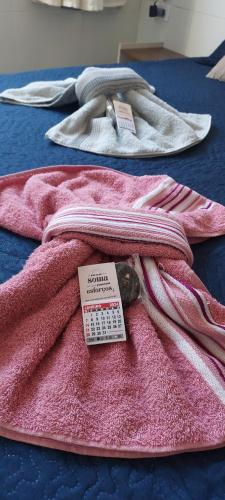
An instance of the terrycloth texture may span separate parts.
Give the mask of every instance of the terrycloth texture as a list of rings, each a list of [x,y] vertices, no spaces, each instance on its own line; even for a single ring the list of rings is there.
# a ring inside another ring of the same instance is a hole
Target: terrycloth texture
[[[196,63],[192,58],[175,60],[139,62],[130,63],[135,71],[154,84],[160,97],[181,111],[190,110],[196,113],[210,113],[213,117],[213,125],[210,133],[204,141],[197,146],[175,156],[152,158],[150,162],[145,159],[121,159],[109,157],[100,160],[99,156],[94,154],[62,147],[43,139],[43,132],[64,118],[71,110],[64,108],[53,110],[10,105],[0,106],[0,128],[2,136],[7,136],[7,141],[1,141],[1,175],[13,173],[51,163],[56,165],[69,164],[102,164],[136,176],[166,174],[212,199],[216,200],[225,205],[225,177],[223,173],[225,161],[224,137],[225,125],[224,121],[225,105],[223,99],[224,85],[204,77],[210,68]],[[84,456],[49,449],[0,438],[0,469],[1,493],[4,499],[11,495],[11,500],[18,500],[18,496],[26,500],[33,498],[41,500],[45,497],[56,500],[69,496],[78,499],[91,500],[97,497],[106,498],[111,494],[119,498],[138,498],[142,500],[159,495],[169,498],[176,496],[181,500],[206,498],[209,491],[213,500],[223,497],[225,448],[205,452],[191,453],[139,460],[109,459]],[[225,305],[225,266],[224,251],[225,235],[193,246],[194,256],[194,268],[213,296]],[[36,240],[22,237],[0,228],[0,277],[1,283],[21,270],[28,257],[38,244]],[[72,75],[76,78],[83,69],[77,68],[59,68],[0,76],[0,92],[6,88],[21,87],[32,81],[43,80],[62,80]],[[28,483],[30,488],[24,488]]]
[[[154,87],[150,86],[147,82],[131,69],[127,68],[88,68],[81,73],[76,82],[76,92],[80,108],[62,121],[48,130],[45,136],[54,142],[64,146],[105,155],[132,157],[167,155],[178,152],[195,145],[203,140],[209,132],[211,124],[211,115],[200,115],[189,113],[181,113],[154,95]],[[111,117],[107,115],[106,107],[107,97],[115,94],[117,92],[122,92],[124,98],[132,107],[135,122],[136,134],[126,129],[118,129]],[[27,104],[32,105],[33,94],[33,87],[28,90],[26,86],[15,93],[14,89],[3,92],[0,96],[0,101],[14,103],[18,100],[19,104]],[[74,102],[73,85],[71,83],[72,91],[69,86],[69,95],[68,102]],[[38,105],[40,105],[40,96],[38,96]],[[35,85],[38,91],[38,81]],[[27,93],[31,89],[32,95]],[[69,101],[72,92],[72,101]],[[55,99],[52,103],[55,107]],[[59,96],[57,101],[61,102]]]
[[[193,260],[192,253],[188,244],[184,230],[177,222],[166,214],[156,213],[144,214],[137,210],[106,208],[87,205],[86,207],[72,205],[58,211],[52,218],[44,231],[42,241],[47,242],[53,237],[70,232],[82,233],[82,238],[86,236],[89,242],[96,242],[99,249],[105,252],[108,238],[110,247],[113,239],[122,242],[123,249],[114,249],[116,254],[128,254],[127,245],[134,253],[134,243],[138,251],[140,251],[140,243],[145,244],[149,243],[170,245],[174,249],[178,250],[183,253],[188,262],[192,264]],[[148,252],[147,246],[144,252]]]
[[[79,232],[70,232],[44,243],[34,252],[21,272],[0,287],[1,339],[0,364],[0,426],[2,435],[28,442],[84,453],[117,456],[144,456],[215,447],[224,444],[225,422],[225,407],[224,362],[220,361],[224,347],[224,308],[213,299],[187,264],[184,253],[174,249],[170,244],[144,243],[124,243],[118,240],[95,239]],[[225,208],[178,184],[167,176],[135,177],[96,167],[57,167],[3,177],[0,182],[0,222],[3,227],[23,235],[40,240],[46,227],[50,225],[54,214],[68,206],[80,206],[113,207],[143,212],[143,216],[152,213],[167,217],[183,227],[189,241],[200,241],[205,238],[225,233]],[[144,305],[137,302],[125,310],[125,319],[128,336],[127,342],[89,348],[84,344],[77,275],[76,270],[79,265],[110,260],[123,257],[135,249],[142,257],[134,257],[140,278],[143,274]],[[99,252],[99,241],[108,254]]]
[[[136,90],[144,89],[154,91],[155,89],[149,86],[148,82],[146,81],[130,68],[97,68],[91,67],[85,69],[77,79],[76,89],[77,95],[80,105],[82,105],[103,94],[107,96],[115,94],[118,90],[121,92],[126,92],[132,88]]]
[[[76,91],[75,89],[76,79],[72,78],[68,78],[61,81],[42,81],[30,83],[19,89],[14,89],[5,90],[0,96],[0,102],[3,102],[11,104],[18,104],[35,107],[59,107],[77,102]]]

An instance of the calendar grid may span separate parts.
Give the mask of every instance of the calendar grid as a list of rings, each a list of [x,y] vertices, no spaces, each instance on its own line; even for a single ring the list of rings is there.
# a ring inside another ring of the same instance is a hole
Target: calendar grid
[[[111,300],[103,302],[95,301],[91,303],[83,305],[83,310],[84,332],[87,345],[88,344],[95,344],[109,342],[121,341],[126,340],[122,307],[121,300]]]

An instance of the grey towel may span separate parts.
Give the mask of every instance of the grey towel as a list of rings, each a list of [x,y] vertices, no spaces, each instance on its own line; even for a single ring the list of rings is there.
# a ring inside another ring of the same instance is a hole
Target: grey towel
[[[130,68],[86,68],[78,78],[75,85],[76,95],[80,105],[79,109],[55,126],[48,130],[45,136],[60,145],[104,155],[127,157],[136,157],[166,155],[179,152],[192,146],[203,140],[209,132],[211,124],[211,116],[187,113],[181,113],[154,95],[154,88]],[[122,93],[125,99],[132,107],[136,131],[136,135],[125,129],[117,129],[111,116],[107,114],[107,99],[116,93]],[[12,99],[13,91],[7,91],[0,95],[0,99],[10,93]],[[61,102],[59,97],[53,103]],[[19,103],[24,104],[20,99]],[[32,105],[30,100],[28,105]]]
[[[18,104],[35,107],[60,107],[77,101],[75,86],[77,80],[73,78],[69,78],[61,81],[43,81],[33,82],[21,88],[15,89],[9,89],[0,94],[0,102],[3,102],[13,104]]]

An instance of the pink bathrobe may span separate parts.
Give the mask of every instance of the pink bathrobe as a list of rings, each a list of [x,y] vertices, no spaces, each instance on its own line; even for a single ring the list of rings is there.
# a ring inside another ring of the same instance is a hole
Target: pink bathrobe
[[[128,457],[154,456],[224,446],[225,440],[225,308],[212,298],[191,268],[192,255],[189,243],[199,242],[210,237],[225,234],[225,208],[165,176],[134,177],[107,168],[87,166],[62,166],[44,168],[0,178],[0,223],[2,227],[21,235],[39,240],[42,244],[34,251],[21,272],[0,286],[0,434],[9,438],[54,448],[92,455]],[[77,269],[79,265],[128,259],[138,272],[142,288],[142,297],[124,310],[127,341],[88,347],[84,341]]]

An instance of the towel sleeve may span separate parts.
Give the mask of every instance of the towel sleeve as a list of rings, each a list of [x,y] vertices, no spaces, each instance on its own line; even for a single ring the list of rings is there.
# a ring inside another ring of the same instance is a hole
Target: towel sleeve
[[[68,167],[61,168],[57,167],[44,167],[28,171],[8,175],[0,177],[0,227],[7,229],[17,234],[41,241],[44,228],[48,217],[55,213],[64,203],[72,201],[73,197],[69,190],[64,190],[63,196],[61,192],[61,183],[72,177],[72,173],[67,173]]]
[[[222,205],[203,196],[187,187],[177,183],[177,192],[179,193],[176,199],[170,202],[169,208],[166,210],[170,213],[176,214],[176,218],[184,227],[187,238],[191,244],[200,242],[212,237],[220,236],[225,234],[225,207]]]
[[[24,186],[25,180],[23,175],[17,174],[19,175],[11,175],[0,178],[0,226],[22,236],[29,237],[34,239],[41,240],[42,232],[40,225],[37,220],[36,214],[31,205],[25,201]]]
[[[168,213],[173,216],[176,220],[182,224],[189,242],[194,243],[200,242],[209,238],[225,234],[225,207],[220,204],[205,197],[188,187],[178,183],[172,178],[168,176],[162,176],[156,188],[152,190],[146,195],[138,200],[135,206],[136,208],[155,209],[161,212]]]
[[[63,207],[73,204],[100,204],[104,206],[119,206],[137,208],[141,207],[145,199],[144,193],[148,190],[154,191],[154,187],[166,176],[148,176],[138,177],[122,174],[111,169],[89,165],[60,165],[58,166],[48,166],[0,177],[0,226],[20,235],[41,241],[44,229],[53,215]],[[136,207],[134,202],[138,198],[142,203]]]

